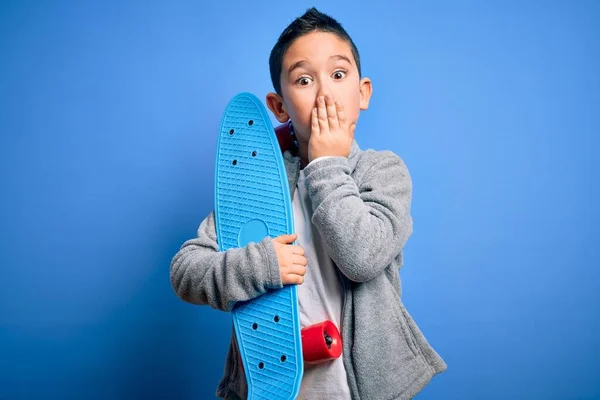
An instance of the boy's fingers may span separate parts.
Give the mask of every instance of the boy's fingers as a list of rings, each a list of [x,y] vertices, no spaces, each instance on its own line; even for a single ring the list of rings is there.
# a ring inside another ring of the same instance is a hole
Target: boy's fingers
[[[312,112],[311,125],[312,132],[310,133],[313,135],[319,135],[320,133],[320,129],[319,125],[317,112],[317,108],[315,107]]]
[[[320,134],[325,134],[329,133],[329,128],[328,123],[327,112],[324,97],[319,97],[317,101],[317,113],[319,126],[320,130]]]
[[[306,271],[306,266],[305,266],[298,264],[292,264],[287,270],[287,274],[290,275],[298,275],[302,276],[305,275]]]
[[[292,245],[294,246],[291,246],[292,254],[303,256],[304,256],[304,249],[301,247],[296,245]]]
[[[337,111],[337,107],[331,95],[327,94],[325,97],[326,109],[328,118],[328,122],[330,130],[335,130],[339,127]]]
[[[282,276],[282,282],[285,284],[301,284],[304,282],[304,278],[302,275],[292,274],[285,274],[283,275]]]
[[[305,267],[307,264],[307,259],[303,256],[297,255],[293,255],[292,260],[293,264]]]
[[[280,235],[272,240],[274,241],[285,244],[291,243],[297,238],[297,234],[295,233],[291,234]]]

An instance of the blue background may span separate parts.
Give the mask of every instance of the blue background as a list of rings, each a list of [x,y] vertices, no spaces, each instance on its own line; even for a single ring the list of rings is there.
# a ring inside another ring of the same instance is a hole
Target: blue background
[[[180,302],[170,287],[170,259],[212,208],[212,190],[217,131],[224,106],[237,92],[250,91],[262,98],[271,90],[267,56],[281,29],[313,3],[219,1],[208,7],[197,1],[155,2],[0,2],[0,179],[2,191],[0,213],[0,398],[120,399],[149,398],[212,399],[222,370],[230,333],[230,315]],[[422,391],[418,399],[512,398],[543,399],[600,399],[600,256],[598,143],[600,112],[600,3],[593,1],[402,2],[398,4],[323,2],[314,3],[340,20],[358,44],[365,72],[375,84],[370,110],[362,114],[355,137],[362,148],[392,149],[406,161],[414,181],[413,214],[416,229],[405,250],[404,304],[450,368]]]

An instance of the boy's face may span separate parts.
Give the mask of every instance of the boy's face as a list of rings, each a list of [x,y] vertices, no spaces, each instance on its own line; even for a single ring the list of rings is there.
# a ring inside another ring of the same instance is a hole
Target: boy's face
[[[357,122],[360,111],[368,108],[371,92],[371,81],[367,78],[361,79],[349,44],[332,33],[318,32],[312,32],[297,39],[289,48],[283,57],[281,80],[282,97],[274,93],[268,93],[267,98],[267,104],[278,120],[283,123],[291,119],[300,146],[307,146],[311,133],[311,115],[313,108],[317,106],[317,98],[329,94],[342,104],[349,125]]]

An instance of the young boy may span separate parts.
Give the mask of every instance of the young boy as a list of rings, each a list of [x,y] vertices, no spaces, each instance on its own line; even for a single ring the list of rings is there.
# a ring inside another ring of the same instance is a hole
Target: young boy
[[[428,384],[434,375],[446,370],[446,364],[429,344],[401,302],[400,270],[403,247],[412,233],[412,220],[410,210],[412,185],[408,170],[402,160],[390,151],[361,150],[354,139],[354,131],[360,111],[368,108],[372,87],[369,78],[361,78],[360,59],[355,45],[341,25],[332,18],[312,8],[285,29],[272,51],[270,58],[271,77],[276,92],[267,94],[267,105],[281,123],[291,120],[297,141],[297,148],[283,153],[292,195],[296,232],[223,252],[218,251],[213,212],[199,226],[197,237],[184,243],[171,263],[171,280],[174,290],[181,299],[192,304],[207,304],[219,310],[230,311],[236,302],[248,300],[286,284],[297,284],[301,328],[329,319],[338,326],[343,339],[343,357],[322,364],[306,365],[298,399],[319,399],[386,400],[412,398]],[[235,336],[233,331],[223,378],[217,387],[217,396],[226,399],[246,399],[247,387]]]

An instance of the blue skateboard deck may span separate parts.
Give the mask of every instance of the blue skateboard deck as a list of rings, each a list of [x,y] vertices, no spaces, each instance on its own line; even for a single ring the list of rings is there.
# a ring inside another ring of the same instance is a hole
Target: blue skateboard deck
[[[292,207],[288,181],[278,140],[265,108],[257,97],[249,93],[240,93],[229,102],[222,117],[217,147],[215,178],[215,218],[217,238],[221,251],[244,246],[251,242],[257,243],[267,236],[275,237],[294,232]],[[271,400],[295,399],[298,393],[303,373],[303,362],[296,285],[287,285],[280,289],[270,291],[250,301],[237,303],[232,312],[234,326],[248,385],[248,400],[265,399]]]

